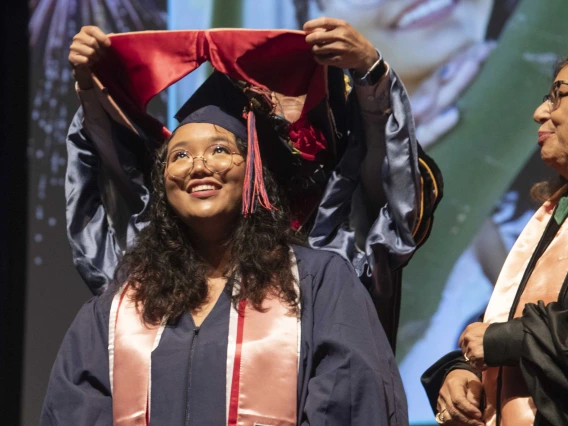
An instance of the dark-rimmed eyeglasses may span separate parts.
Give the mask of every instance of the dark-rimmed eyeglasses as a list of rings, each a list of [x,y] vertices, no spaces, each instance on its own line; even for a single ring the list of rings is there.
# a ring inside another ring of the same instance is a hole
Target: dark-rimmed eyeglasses
[[[559,88],[563,85],[568,85],[568,81],[558,80],[553,83],[550,90],[549,94],[545,95],[543,98],[543,102],[549,101],[550,108],[550,112],[555,111],[559,107],[561,99],[566,96],[568,96],[568,93],[561,93]]]
[[[205,168],[212,173],[221,173],[229,169],[233,164],[233,156],[242,154],[230,151],[229,148],[223,145],[216,144],[208,147],[201,156],[195,156],[185,149],[176,149],[169,153],[165,162],[166,168],[166,172],[171,176],[177,178],[185,178],[192,172],[196,160],[201,159]]]

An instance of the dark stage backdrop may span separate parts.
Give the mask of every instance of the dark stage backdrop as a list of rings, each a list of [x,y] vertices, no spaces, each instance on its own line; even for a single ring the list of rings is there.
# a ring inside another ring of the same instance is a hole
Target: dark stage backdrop
[[[50,370],[63,336],[79,308],[91,295],[73,266],[65,229],[65,213],[64,182],[66,162],[65,136],[70,122],[79,105],[74,89],[72,73],[67,58],[72,38],[84,25],[97,25],[107,33],[166,28],[166,0],[31,0],[29,25],[31,68],[29,79],[31,107],[30,115],[28,153],[30,165],[29,185],[28,248],[27,266],[28,274],[25,350],[22,408],[22,425],[37,425]],[[159,99],[156,105],[159,114],[165,114],[165,102]]]
[[[27,93],[28,51],[27,31],[28,13],[26,2],[6,2],[0,2],[0,181],[0,388],[0,425],[18,425],[20,416],[19,403],[21,395],[21,369],[22,365],[24,302],[26,275],[25,271],[26,255],[26,219],[27,173],[26,148],[28,113]]]

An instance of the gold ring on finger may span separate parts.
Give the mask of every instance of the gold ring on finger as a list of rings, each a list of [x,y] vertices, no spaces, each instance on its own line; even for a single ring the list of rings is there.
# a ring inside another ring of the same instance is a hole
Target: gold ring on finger
[[[444,410],[445,412],[445,409],[435,415],[435,419],[438,424],[444,424],[445,420],[443,413]]]

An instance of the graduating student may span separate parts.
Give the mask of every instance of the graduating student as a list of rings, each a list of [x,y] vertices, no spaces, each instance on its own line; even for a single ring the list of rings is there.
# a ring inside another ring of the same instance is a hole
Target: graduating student
[[[323,150],[313,141],[314,133],[301,127],[307,117],[300,117],[304,99],[295,92],[271,94],[272,106],[284,131],[282,138],[305,148],[302,153],[286,144],[273,156],[280,157],[278,171],[295,177],[288,180],[288,191],[305,194],[293,200],[296,210],[294,225],[309,236],[310,247],[336,252],[351,263],[371,295],[390,342],[394,346],[399,315],[401,272],[418,246],[427,238],[432,222],[432,214],[442,192],[441,178],[434,163],[423,154],[416,141],[409,101],[401,82],[368,41],[344,21],[322,18],[307,24],[308,33],[294,32],[305,53],[301,63],[283,43],[265,44],[251,63],[250,52],[217,59],[225,66],[234,60],[233,68],[242,72],[268,75],[275,83],[308,64],[336,65],[313,77],[327,83],[327,101],[310,113],[310,118],[325,135],[329,149]],[[161,127],[150,117],[131,108],[139,99],[125,98],[116,93],[124,88],[156,86],[162,88],[188,73],[190,65],[202,60],[191,55],[187,42],[180,39],[182,32],[159,33],[168,40],[156,47],[148,38],[138,45],[133,37],[120,35],[108,37],[95,27],[86,27],[76,36],[71,49],[70,60],[74,65],[82,106],[71,126],[68,139],[68,165],[66,186],[68,234],[76,267],[93,292],[98,295],[108,286],[119,259],[147,222],[143,215],[149,200],[149,170],[155,151],[162,141]],[[239,33],[230,32],[236,38],[222,41],[224,55],[237,44]],[[292,165],[301,162],[312,171],[299,177]],[[138,66],[149,70],[135,81],[131,72]],[[346,85],[341,67],[350,69],[351,81]],[[209,32],[208,41],[221,37],[222,29]],[[103,83],[91,78],[91,69],[98,71]],[[159,90],[150,90],[143,102],[147,101]],[[291,152],[295,154],[293,159],[284,161]],[[300,80],[289,85],[306,85]],[[118,77],[120,84],[112,84]]]
[[[322,107],[327,103],[324,68],[314,62],[301,34],[275,31],[200,31],[176,33],[176,46],[190,47],[200,55],[188,68],[189,55],[177,64],[186,71],[207,56],[216,70],[178,113],[180,124],[159,148],[153,166],[147,222],[118,264],[116,284],[84,305],[66,334],[52,372],[42,415],[42,425],[238,425],[349,425],[353,424],[408,425],[405,397],[394,357],[371,300],[350,263],[335,253],[305,247],[290,223],[304,219],[311,188],[296,181],[313,175],[315,169],[325,168],[331,149],[336,149],[326,121],[317,122]],[[146,98],[163,89],[164,75],[139,66],[138,47],[171,46],[172,34],[143,33],[117,36],[112,40],[119,57],[131,55],[130,62],[123,62],[132,85],[124,86],[113,73],[117,65],[111,58],[96,71],[108,89],[128,110],[129,117],[141,118]],[[313,135],[302,142],[281,136],[292,132],[273,109],[272,90],[290,96],[306,95],[299,122],[292,131]],[[288,49],[286,60],[291,67],[290,76],[277,80],[255,61],[268,59],[265,47]],[[157,137],[168,132],[152,119],[141,121],[144,131]],[[176,61],[167,60],[173,75],[175,81]],[[322,158],[308,163],[301,159],[311,156]],[[238,36],[229,53],[225,47]],[[247,61],[222,60],[233,56]]]

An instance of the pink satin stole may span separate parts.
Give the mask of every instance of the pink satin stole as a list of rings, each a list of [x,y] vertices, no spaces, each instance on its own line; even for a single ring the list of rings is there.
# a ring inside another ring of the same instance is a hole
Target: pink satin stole
[[[132,293],[132,287],[127,283],[115,296],[111,308],[109,330],[109,354],[110,380],[112,388],[114,425],[121,426],[144,426],[148,424],[149,417],[151,352],[156,345],[164,326],[150,326],[143,322],[138,307],[131,299]]]
[[[228,415],[228,426],[251,426],[255,425],[288,426],[296,425],[297,409],[297,377],[299,353],[299,328],[300,324],[296,315],[289,312],[289,308],[281,303],[279,298],[268,296],[263,303],[264,312],[260,312],[247,305],[244,301],[240,303],[239,307],[233,368],[233,375],[230,392]]]
[[[264,312],[256,311],[242,300],[238,312],[231,306],[228,342],[227,367],[227,422],[231,425],[291,426],[296,424],[297,406],[297,378],[301,329],[300,316],[293,313],[275,297],[267,297],[263,304]],[[147,326],[141,319],[140,312],[129,299],[130,286],[125,286],[114,298],[110,318],[109,335],[110,378],[113,390],[113,412],[114,424],[122,426],[146,425],[150,424],[151,376],[151,352],[159,344],[164,322],[159,326]],[[293,272],[297,280],[297,269],[294,263]]]
[[[506,322],[521,280],[533,253],[552,215],[555,204],[549,201],[544,203],[525,227],[508,256],[499,277],[484,317],[485,323]],[[515,317],[521,316],[526,303],[535,303],[542,299],[546,304],[556,300],[568,269],[568,239],[567,222],[564,222],[554,239],[538,261],[524,290],[515,313]],[[518,367],[502,367],[501,413],[501,426],[533,426],[536,410]],[[483,380],[486,398],[485,420],[487,425],[496,425],[496,412],[498,367],[492,367],[483,373]]]

